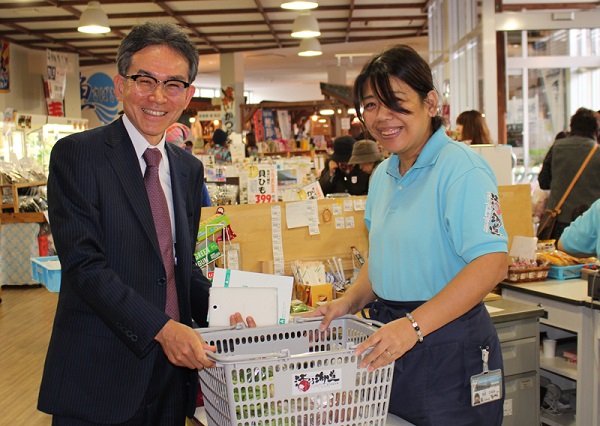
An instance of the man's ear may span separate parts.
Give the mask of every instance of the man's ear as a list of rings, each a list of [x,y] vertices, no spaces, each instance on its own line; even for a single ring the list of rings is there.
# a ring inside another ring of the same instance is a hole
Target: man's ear
[[[115,95],[118,101],[123,101],[123,93],[125,81],[125,78],[118,74],[116,74],[113,78],[114,85],[115,89]]]

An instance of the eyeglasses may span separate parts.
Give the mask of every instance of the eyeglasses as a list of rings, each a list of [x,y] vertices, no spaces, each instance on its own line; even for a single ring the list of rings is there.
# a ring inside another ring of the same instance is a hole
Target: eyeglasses
[[[123,75],[127,78],[133,80],[138,91],[142,93],[150,93],[156,89],[157,85],[161,84],[166,94],[170,96],[175,96],[179,95],[190,86],[190,83],[181,80],[175,79],[166,80],[162,81],[148,75],[138,74],[133,75]]]

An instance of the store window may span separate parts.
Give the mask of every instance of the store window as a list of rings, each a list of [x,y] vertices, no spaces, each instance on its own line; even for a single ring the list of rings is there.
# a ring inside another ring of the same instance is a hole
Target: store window
[[[540,166],[547,151],[552,144],[557,133],[569,129],[570,118],[578,108],[585,107],[594,110],[600,109],[600,55],[600,30],[595,29],[555,30],[506,32],[508,97],[507,106],[507,126],[508,142],[517,156],[520,169],[517,173],[517,183],[535,182]]]

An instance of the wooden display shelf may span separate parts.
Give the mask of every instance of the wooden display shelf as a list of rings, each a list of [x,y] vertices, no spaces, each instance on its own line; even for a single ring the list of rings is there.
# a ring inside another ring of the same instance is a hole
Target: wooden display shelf
[[[36,181],[32,182],[18,183],[10,184],[6,183],[4,184],[0,184],[0,187],[2,198],[5,194],[5,189],[10,189],[13,200],[13,203],[1,203],[1,210],[8,209],[12,209],[15,214],[19,212],[19,197],[18,190],[22,188],[28,188],[33,187],[44,186],[48,183],[45,181]]]
[[[0,213],[0,224],[19,223],[45,223],[46,219],[44,213],[38,212],[32,212],[28,213],[22,212],[24,213]]]

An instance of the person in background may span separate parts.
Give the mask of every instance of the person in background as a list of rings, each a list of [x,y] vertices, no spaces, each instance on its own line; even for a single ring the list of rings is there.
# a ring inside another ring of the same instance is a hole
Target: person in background
[[[571,223],[563,232],[557,244],[558,250],[580,257],[589,256],[598,256],[600,253],[600,199],[592,204],[589,209]]]
[[[473,110],[469,110],[461,113],[456,120],[456,140],[466,143],[467,145],[494,144],[492,139],[484,117],[479,111]]]
[[[180,147],[185,149],[185,142],[191,140],[191,129],[183,123],[176,122],[167,128],[165,136],[166,142],[173,143]]]
[[[361,171],[369,175],[369,180],[377,166],[384,160],[379,149],[377,142],[369,140],[361,140],[356,142],[353,146],[352,154],[350,159],[348,162],[349,165],[358,165]]]
[[[391,155],[376,170],[372,177],[364,217],[369,233],[369,256],[355,280],[342,297],[317,308],[312,315],[323,316],[320,330],[326,330],[334,317],[359,312],[366,305],[370,317],[385,324],[357,347],[355,354],[364,356],[360,365],[371,371],[395,361],[389,411],[415,425],[501,425],[503,417],[503,398],[472,406],[471,378],[483,372],[482,356],[487,352],[489,370],[503,369],[502,354],[496,330],[482,300],[507,275],[507,235],[503,225],[495,176],[487,163],[465,144],[454,143],[446,134],[438,113],[439,97],[434,87],[432,73],[426,61],[408,45],[395,45],[370,59],[355,80],[353,91],[354,104],[360,120],[371,134]],[[431,268],[432,256],[436,266]]]
[[[39,394],[38,409],[53,415],[52,425],[58,426],[126,424],[130,426],[161,425],[184,426],[185,418],[194,414],[198,390],[198,370],[215,365],[205,352],[212,349],[192,327],[192,319],[200,326],[206,326],[210,283],[195,264],[193,255],[199,226],[204,172],[202,162],[174,144],[165,143],[165,132],[188,105],[194,93],[193,81],[197,74],[198,51],[181,27],[165,22],[147,22],[133,28],[121,42],[117,54],[117,74],[114,78],[115,96],[123,103],[124,115],[108,125],[67,136],[56,143],[51,153],[48,182],[48,204],[54,239],[62,270],[61,288]]]
[[[214,156],[215,163],[220,164],[231,163],[232,161],[231,155],[230,151],[228,147],[228,137],[226,132],[221,129],[216,129],[213,134],[212,140],[213,144],[206,152],[206,155],[210,155]]]
[[[249,157],[258,157],[259,152],[258,148],[255,134],[253,132],[249,132],[246,136],[245,156],[248,158]]]
[[[579,108],[571,118],[570,123],[570,131],[567,137],[557,138],[547,153],[538,177],[538,182],[541,189],[550,191],[546,205],[546,209],[553,209],[560,200],[592,148],[597,142],[598,133],[600,129],[600,120],[597,112],[584,108]],[[551,237],[558,241],[564,229],[596,200],[600,198],[600,152],[596,151],[566,199],[557,218]]]
[[[176,122],[171,125],[167,130],[165,136],[166,142],[172,143],[185,149],[186,152],[192,154],[192,149],[193,143],[189,139],[191,135],[191,129],[182,123]],[[205,183],[204,181],[202,191],[202,200],[201,207],[212,206],[211,200]]]
[[[334,152],[326,161],[325,167],[321,173],[319,180],[320,185],[323,191],[324,195],[332,194],[345,193],[352,195],[366,195],[368,191],[369,175],[363,172],[358,165],[349,165],[348,162],[352,156],[352,152],[355,141],[351,136],[339,136],[334,141]]]

